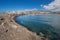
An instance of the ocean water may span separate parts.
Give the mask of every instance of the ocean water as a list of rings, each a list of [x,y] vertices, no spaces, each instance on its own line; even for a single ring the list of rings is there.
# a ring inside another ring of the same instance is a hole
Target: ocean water
[[[35,15],[24,15],[16,17],[16,22],[22,25],[28,29],[29,30],[38,34],[39,35],[46,37],[47,37],[49,35],[50,35],[49,38],[51,38],[51,40],[60,40],[59,37],[60,39],[59,33],[60,35],[60,15],[56,14],[37,14]],[[46,36],[45,36],[43,35],[48,35]],[[52,37],[53,35],[53,39]]]

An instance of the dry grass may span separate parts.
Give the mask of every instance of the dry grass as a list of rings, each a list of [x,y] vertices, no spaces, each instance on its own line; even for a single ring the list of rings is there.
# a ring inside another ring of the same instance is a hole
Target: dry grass
[[[0,14],[0,40],[42,40],[41,37],[30,31],[18,24],[14,21],[12,17],[16,16],[15,14]],[[14,15],[15,16],[13,16],[13,15]]]

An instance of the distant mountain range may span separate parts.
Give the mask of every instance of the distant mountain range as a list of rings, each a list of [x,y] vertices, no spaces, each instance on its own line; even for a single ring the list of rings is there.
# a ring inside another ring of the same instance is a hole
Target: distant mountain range
[[[36,14],[60,14],[59,10],[58,12],[47,11],[35,10],[21,10],[19,11],[13,11],[1,12],[0,13],[21,13],[22,12],[26,14],[26,13],[29,14],[30,13],[31,14],[35,13]]]

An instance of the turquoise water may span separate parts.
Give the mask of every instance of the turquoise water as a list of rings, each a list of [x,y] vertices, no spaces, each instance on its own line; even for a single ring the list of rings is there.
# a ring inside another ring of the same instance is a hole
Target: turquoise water
[[[39,35],[46,37],[49,35],[50,35],[49,38],[51,38],[51,40],[60,40],[59,38],[59,35],[57,33],[60,33],[60,15],[56,15],[56,14],[36,14],[36,15],[23,15],[23,16],[18,16],[18,17],[16,17],[16,22],[22,25],[27,28],[27,29],[38,34]],[[52,39],[52,36],[53,36],[53,39]],[[46,36],[47,35],[47,36]]]

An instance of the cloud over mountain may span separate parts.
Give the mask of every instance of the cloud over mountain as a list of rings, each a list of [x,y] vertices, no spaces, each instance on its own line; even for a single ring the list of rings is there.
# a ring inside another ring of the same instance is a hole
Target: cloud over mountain
[[[26,9],[23,11],[28,11],[39,10],[36,8],[32,8],[34,9]]]
[[[43,8],[47,10],[54,11],[59,11],[60,9],[60,0],[54,0],[54,1],[47,5],[42,5]]]

